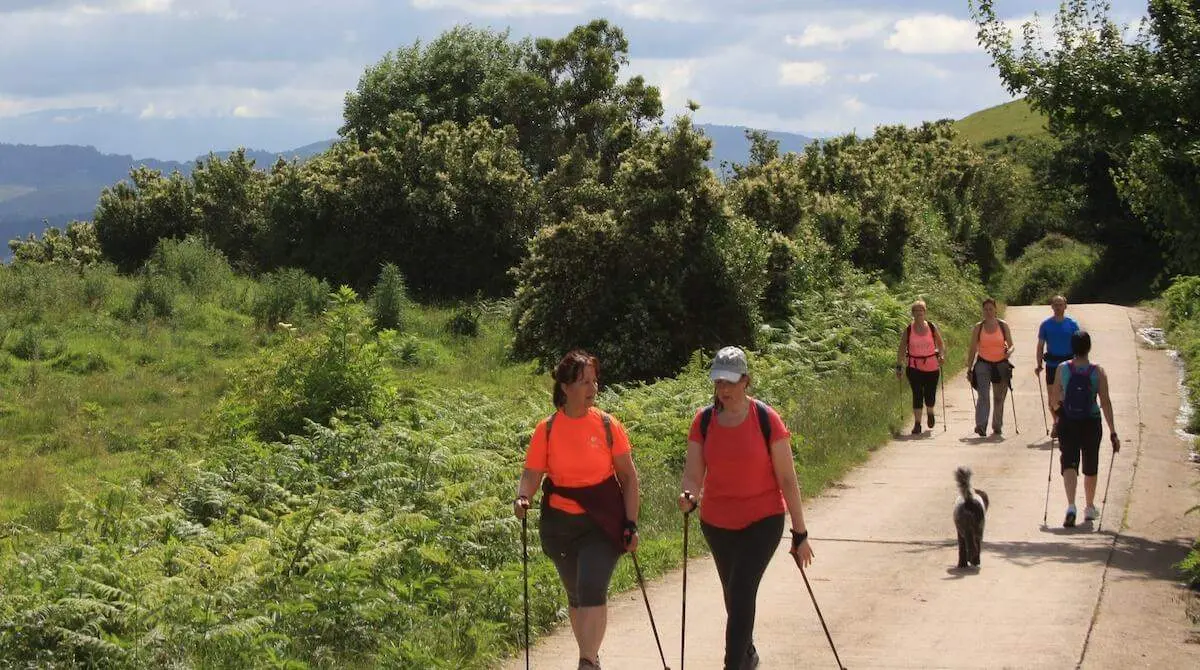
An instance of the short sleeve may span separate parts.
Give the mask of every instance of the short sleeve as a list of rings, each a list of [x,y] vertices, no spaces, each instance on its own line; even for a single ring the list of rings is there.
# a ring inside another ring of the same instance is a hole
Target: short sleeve
[[[771,437],[769,441],[772,444],[782,439],[790,438],[790,432],[779,415],[774,408],[766,405],[769,420]]]
[[[695,415],[689,431],[688,440],[691,442],[695,442],[701,444],[704,442],[700,428],[702,415],[704,410],[700,410]]]
[[[1038,339],[1044,341],[1047,339],[1046,335],[1047,325],[1047,321],[1043,321],[1039,326],[1038,333]]]
[[[525,468],[543,472],[548,471],[548,450],[546,424],[548,419],[542,419],[537,425],[531,437],[525,460]]]
[[[612,452],[614,456],[631,453],[632,447],[627,432],[623,424],[614,417],[610,417],[611,421],[612,435],[613,439]]]

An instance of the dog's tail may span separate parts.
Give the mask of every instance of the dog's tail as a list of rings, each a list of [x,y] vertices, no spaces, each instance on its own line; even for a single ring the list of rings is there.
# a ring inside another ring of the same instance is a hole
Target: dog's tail
[[[973,491],[971,485],[972,472],[970,468],[963,466],[959,466],[955,472],[955,477],[959,491],[964,500],[971,500],[973,496]]]

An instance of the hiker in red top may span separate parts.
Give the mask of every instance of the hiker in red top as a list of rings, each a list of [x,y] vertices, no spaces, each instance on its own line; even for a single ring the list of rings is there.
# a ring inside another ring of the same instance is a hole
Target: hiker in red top
[[[752,669],[758,666],[758,654],[752,643],[757,593],[761,579],[783,533],[786,512],[791,517],[791,552],[798,565],[811,565],[813,554],[805,525],[788,430],[777,413],[764,403],[746,395],[750,380],[745,352],[735,346],[719,350],[709,371],[715,390],[713,405],[698,412],[690,430],[679,505],[684,514],[699,508],[703,534],[710,547],[721,580],[727,614],[724,670]]]
[[[926,411],[928,427],[933,428],[935,424],[935,404],[941,364],[944,360],[945,347],[940,332],[933,323],[926,320],[927,305],[923,300],[916,300],[911,307],[913,320],[901,333],[895,372],[898,380],[902,373],[906,373],[912,392],[912,404],[914,420],[912,435],[921,434],[921,412],[923,403]]]
[[[543,552],[552,559],[567,593],[569,620],[579,648],[579,670],[599,669],[598,655],[607,623],[606,595],[615,564],[622,553],[636,551],[638,543],[639,480],[631,455],[631,446],[623,424],[594,406],[598,386],[599,360],[584,351],[572,350],[559,362],[554,373],[554,414],[539,423],[532,434],[514,505],[515,516],[523,518],[539,485],[543,490],[539,534]]]

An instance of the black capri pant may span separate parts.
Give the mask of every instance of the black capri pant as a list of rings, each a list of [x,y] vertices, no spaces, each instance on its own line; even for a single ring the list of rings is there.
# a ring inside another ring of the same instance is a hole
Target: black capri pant
[[[928,371],[922,371],[910,366],[905,372],[912,391],[912,406],[914,410],[923,408],[922,406],[931,408],[935,406],[936,402],[937,387],[940,375],[940,370]]]
[[[1058,435],[1061,450],[1060,463],[1062,471],[1073,470],[1081,471],[1085,476],[1094,476],[1098,474],[1100,444],[1102,436],[1102,425],[1100,417],[1081,419],[1068,419],[1064,417],[1059,420]]]
[[[573,608],[602,606],[606,604],[608,587],[620,553],[598,524],[587,515],[566,513],[546,505],[541,516],[539,531],[542,550],[553,562],[565,587],[569,606]]]
[[[723,529],[701,522],[701,529],[710,547],[722,586],[727,616],[724,666],[726,670],[740,669],[751,650],[755,619],[757,593],[763,575],[780,542],[784,528],[784,514],[778,514],[759,520],[740,530]]]

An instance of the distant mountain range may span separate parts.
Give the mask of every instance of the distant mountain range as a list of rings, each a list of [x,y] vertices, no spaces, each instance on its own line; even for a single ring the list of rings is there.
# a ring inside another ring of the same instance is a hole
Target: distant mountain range
[[[130,155],[105,154],[89,146],[68,145],[52,146],[0,144],[0,246],[0,256],[8,258],[7,240],[33,232],[40,234],[47,223],[60,227],[72,220],[90,220],[102,189],[127,178],[132,167],[143,165],[167,174],[175,170],[189,175],[196,162],[163,161],[151,158],[135,159]],[[714,141],[714,156],[709,166],[718,171],[722,163],[745,163],[750,155],[744,127],[697,124]],[[304,160],[321,153],[332,145],[332,139],[277,153],[248,149],[247,154],[260,168],[267,169],[279,158]],[[780,152],[799,152],[813,140],[797,134],[770,131],[767,135],[780,142]],[[223,158],[231,152],[214,152]]]

